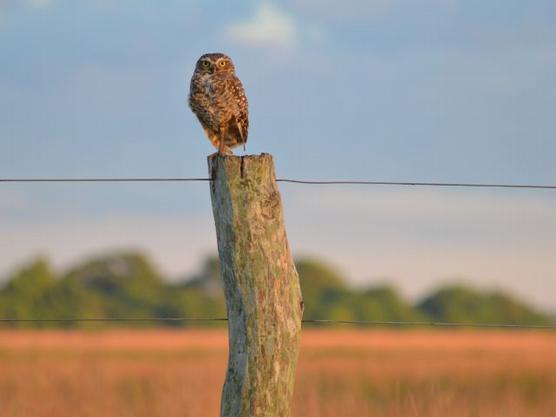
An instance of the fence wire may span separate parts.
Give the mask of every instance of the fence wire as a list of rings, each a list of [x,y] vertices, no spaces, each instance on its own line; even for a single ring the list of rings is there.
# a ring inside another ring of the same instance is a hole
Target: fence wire
[[[384,321],[350,320],[314,319],[304,319],[301,323],[306,324],[335,325],[351,325],[373,327],[440,327],[475,328],[526,329],[551,329],[556,330],[556,325],[546,324],[546,325],[499,323],[468,323],[448,322],[426,321]],[[229,318],[223,317],[96,317],[92,318],[29,318],[25,319],[19,318],[0,318],[0,323],[59,323],[104,322],[156,322],[160,323],[169,322],[227,322]]]
[[[432,187],[455,187],[478,188],[501,188],[524,189],[556,189],[556,185],[544,184],[519,184],[497,183],[474,183],[440,182],[396,181],[352,180],[308,180],[284,178],[277,178],[276,182],[310,185],[361,185],[384,186],[409,186]],[[100,183],[111,182],[196,182],[211,181],[211,178],[199,177],[169,177],[165,178],[149,177],[124,177],[116,178],[111,178],[0,178],[0,183],[92,183],[96,182]]]
[[[391,181],[357,180],[307,180],[284,178],[277,178],[276,182],[310,185],[353,185],[447,187],[488,188],[533,189],[556,189],[556,185],[544,184],[475,183],[441,182]],[[304,319],[302,323],[307,324],[336,325],[418,327],[442,327],[477,328],[556,329],[556,325],[534,325],[495,323],[462,323],[427,321],[378,321],[356,320]],[[112,318],[33,318],[26,319],[12,318],[0,318],[0,323],[68,323],[93,322],[224,322],[229,319],[221,317],[116,317]],[[213,179],[206,177],[153,177],[61,178],[50,177],[48,178],[0,178],[0,183],[97,183],[120,182],[137,183],[154,182],[207,182]]]

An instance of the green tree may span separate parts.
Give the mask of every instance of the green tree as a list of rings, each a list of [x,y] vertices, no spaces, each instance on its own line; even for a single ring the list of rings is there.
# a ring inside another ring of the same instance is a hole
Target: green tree
[[[145,255],[135,253],[125,253],[96,258],[74,268],[61,279],[67,289],[72,288],[78,290],[80,286],[85,291],[81,294],[89,294],[90,300],[102,300],[102,309],[105,317],[152,317],[161,302],[165,284],[161,276]],[[97,306],[96,312],[100,313]]]
[[[412,306],[408,301],[404,300],[396,290],[390,286],[379,286],[367,289],[356,296],[355,309],[357,313],[356,316],[358,320],[383,321],[422,321],[427,319],[427,316]]]
[[[304,303],[304,317],[307,319],[330,318],[348,320],[352,318],[352,309],[346,306],[346,297],[349,297],[350,293],[341,274],[322,262],[311,258],[301,258],[296,261],[296,267],[299,274]]]
[[[112,254],[88,260],[77,265],[61,277],[57,277],[46,260],[39,258],[26,265],[7,278],[5,286],[0,291],[0,316],[5,318],[26,319],[69,319],[93,317],[107,318],[124,317],[225,317],[226,311],[218,257],[208,257],[199,273],[177,284],[171,284],[163,278],[147,257],[139,253],[129,252]],[[391,286],[379,286],[361,290],[349,287],[340,272],[314,258],[301,258],[296,261],[303,293],[306,319],[393,321],[415,321],[430,320],[463,323],[554,324],[553,318],[502,292],[485,293],[469,287],[460,285],[447,286],[439,289],[413,307]],[[62,322],[47,323],[18,323],[22,326],[92,325],[87,323]],[[189,325],[189,322],[169,322],[164,324]],[[153,323],[140,323],[147,326]]]
[[[43,258],[39,258],[15,273],[8,281],[5,287],[0,292],[0,310],[4,318],[27,319],[38,317],[43,318],[49,318],[48,304],[46,295],[55,285],[55,277],[47,261]]]
[[[417,305],[418,309],[438,321],[461,323],[494,323],[517,324],[546,324],[552,321],[549,317],[539,312],[522,302],[505,294],[499,292],[483,293],[467,286],[455,285],[441,288],[426,298]]]

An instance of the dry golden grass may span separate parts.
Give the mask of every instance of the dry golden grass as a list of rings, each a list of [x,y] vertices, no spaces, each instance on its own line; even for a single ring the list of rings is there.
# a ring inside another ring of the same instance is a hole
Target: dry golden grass
[[[556,333],[531,332],[407,331],[305,330],[298,372],[293,415],[307,417],[360,416],[407,417],[415,416],[438,417],[529,416],[556,417]],[[112,330],[95,332],[75,331],[0,331],[0,417],[158,417],[217,416],[226,360],[226,332],[221,330],[137,330]]]

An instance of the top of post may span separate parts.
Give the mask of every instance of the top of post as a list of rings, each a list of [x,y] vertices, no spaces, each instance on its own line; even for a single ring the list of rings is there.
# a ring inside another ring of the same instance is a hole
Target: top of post
[[[257,177],[268,176],[275,181],[273,157],[267,153],[262,153],[259,155],[247,155],[243,156],[229,155],[224,155],[216,153],[208,156],[209,176],[214,181],[222,179],[218,177],[224,175],[228,181],[232,179],[253,179]]]

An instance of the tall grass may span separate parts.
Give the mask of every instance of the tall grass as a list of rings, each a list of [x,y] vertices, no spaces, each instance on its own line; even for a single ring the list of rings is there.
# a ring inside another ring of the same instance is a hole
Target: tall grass
[[[356,331],[306,330],[304,334],[292,415],[302,417],[363,416],[403,417],[419,416],[436,417],[530,416],[556,417],[556,334],[538,332]],[[219,330],[156,331],[112,330],[103,332],[0,331],[0,417],[157,417],[218,416],[219,401],[226,363],[226,332]]]

